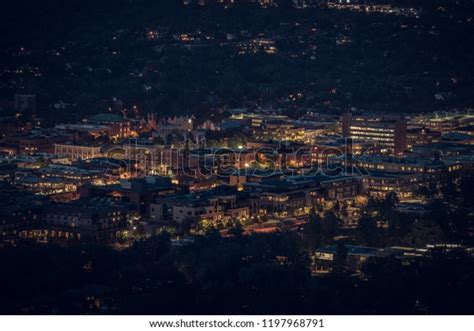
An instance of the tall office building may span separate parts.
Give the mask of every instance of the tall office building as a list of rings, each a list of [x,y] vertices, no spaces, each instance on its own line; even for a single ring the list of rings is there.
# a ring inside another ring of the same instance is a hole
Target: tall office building
[[[344,138],[350,138],[356,141],[370,142],[377,146],[381,147],[391,153],[398,155],[403,154],[407,147],[407,125],[405,120],[401,117],[387,116],[353,115],[350,113],[344,113],[341,118],[342,128],[342,134]]]

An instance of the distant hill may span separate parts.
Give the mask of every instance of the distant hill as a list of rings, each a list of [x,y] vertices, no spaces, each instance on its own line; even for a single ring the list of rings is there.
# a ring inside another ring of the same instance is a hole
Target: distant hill
[[[47,1],[19,0],[3,6],[0,16],[0,103],[4,104],[12,100],[15,93],[37,94],[40,116],[53,119],[78,118],[104,111],[120,102],[130,113],[135,105],[138,112],[157,112],[161,114],[194,113],[203,116],[209,108],[241,106],[246,103],[284,107],[291,111],[309,107],[324,111],[337,112],[353,107],[378,111],[412,112],[431,111],[441,108],[472,106],[474,102],[474,22],[472,0],[454,4],[450,1],[392,1],[397,6],[416,6],[421,9],[419,17],[314,8],[302,10],[275,8],[265,9],[252,5],[240,5],[225,9],[221,6],[185,6],[179,1],[129,0],[91,0]],[[73,111],[51,107],[59,101],[76,105]]]

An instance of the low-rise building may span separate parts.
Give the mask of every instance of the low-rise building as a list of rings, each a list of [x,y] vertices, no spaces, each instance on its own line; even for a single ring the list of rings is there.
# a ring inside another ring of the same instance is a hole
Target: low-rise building
[[[364,190],[369,196],[381,198],[385,198],[386,195],[393,192],[397,194],[397,196],[401,201],[412,199],[420,182],[420,175],[415,173],[397,173],[391,172],[371,171],[368,175],[363,177],[363,186]]]
[[[5,137],[0,146],[0,149],[8,150],[15,153],[15,154],[28,155],[43,153],[54,153],[54,147],[56,143],[62,143],[66,142],[70,137],[66,135],[56,134],[28,133],[28,134],[24,134],[6,137]]]
[[[31,229],[23,231],[22,237],[42,241],[59,241],[68,240],[89,241],[114,242],[120,238],[127,227],[127,212],[124,208],[109,202],[105,199],[93,199],[88,201],[80,201],[65,204],[61,203],[52,203],[44,208],[43,217],[42,221],[40,225]]]
[[[42,209],[43,200],[31,194],[19,191],[19,190],[11,185],[4,182],[0,182],[0,244],[7,242],[13,242],[17,241],[22,231],[33,227],[41,221]]]
[[[427,128],[411,128],[407,130],[407,148],[411,150],[415,146],[435,143],[441,141],[441,132],[437,131]]]
[[[264,215],[268,215],[276,218],[295,217],[304,215],[308,215],[313,207],[325,201],[335,201],[355,198],[361,192],[361,178],[348,176],[329,176],[317,174],[312,176],[293,176],[279,180],[259,182],[252,182],[244,185],[245,189],[252,193],[258,201],[259,214]]]
[[[347,269],[355,273],[360,272],[363,264],[371,258],[389,256],[388,252],[382,249],[370,247],[348,245],[344,245],[347,252],[346,261],[345,261]],[[338,251],[338,246],[329,246],[316,249],[312,257],[312,265],[311,269],[313,276],[322,275],[330,273],[333,270]]]
[[[56,155],[66,157],[71,160],[85,159],[89,159],[101,156],[102,146],[88,145],[62,144],[54,144],[54,152]]]
[[[105,113],[101,113],[94,116],[89,119],[88,122],[93,124],[106,126],[110,128],[110,137],[116,139],[127,138],[132,135],[131,125],[131,121],[121,116],[114,114]]]
[[[433,114],[424,115],[414,118],[411,122],[412,125],[416,125],[423,126],[432,130],[444,133],[451,132],[455,130],[464,126],[474,124],[474,116],[471,109],[467,109],[462,111],[444,112],[437,112]]]

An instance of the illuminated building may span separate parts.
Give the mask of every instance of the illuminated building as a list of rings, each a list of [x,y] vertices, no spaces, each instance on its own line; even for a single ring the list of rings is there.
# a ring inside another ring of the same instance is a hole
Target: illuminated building
[[[43,226],[26,232],[23,236],[30,237],[38,237],[38,239],[51,240],[77,240],[113,242],[117,239],[126,228],[127,224],[127,212],[122,208],[109,203],[104,199],[97,199],[86,202],[80,201],[74,203],[64,204],[58,204],[54,203],[45,208],[43,219]]]
[[[474,115],[472,114],[470,109],[460,112],[441,112],[424,116],[420,116],[412,120],[410,124],[414,125],[423,126],[432,130],[442,132],[450,132],[456,129],[473,124],[474,124]]]
[[[311,161],[315,164],[323,166],[327,165],[330,157],[338,156],[340,155],[356,153],[358,151],[353,151],[353,145],[343,139],[337,138],[332,140],[326,140],[318,141],[311,146]]]
[[[389,172],[371,171],[368,175],[363,177],[363,187],[365,192],[374,197],[383,198],[388,194],[392,192],[396,193],[400,201],[401,201],[413,198],[413,195],[419,185],[419,174],[413,173],[397,173]]]
[[[58,195],[66,194],[65,199],[68,200],[67,196],[71,195],[67,193],[75,193],[77,188],[75,184],[70,182],[55,178],[44,178],[33,176],[17,176],[14,181],[15,185],[21,189],[40,195],[47,195],[51,196]]]
[[[389,255],[390,251],[377,248],[360,246],[344,245],[347,250],[346,266],[353,272],[360,272],[363,264],[371,258],[382,257]],[[311,256],[312,262],[311,270],[313,275],[322,275],[330,273],[333,269],[337,254],[338,248],[337,246],[330,246],[316,249],[313,255]]]
[[[343,176],[328,176],[316,174],[312,176],[294,176],[279,180],[244,183],[245,188],[258,199],[259,214],[267,215],[279,218],[284,217],[293,217],[297,216],[308,215],[312,207],[325,201],[335,201],[355,198],[361,189],[361,178],[357,177]]]
[[[155,202],[159,198],[169,195],[176,194],[180,189],[176,186],[172,185],[170,178],[166,177],[147,177],[139,179],[121,179],[119,184],[103,185],[86,185],[81,190],[81,198],[97,198],[107,196],[107,197],[120,198],[121,200],[131,204],[135,210],[137,212],[143,217],[149,218],[150,208],[150,204]]]
[[[110,127],[110,134],[111,138],[126,138],[132,136],[131,127],[131,122],[123,117],[114,114],[102,113],[103,114],[98,114],[92,117],[87,121],[91,123],[102,125]]]
[[[421,180],[428,180],[437,179],[439,175],[446,171],[451,172],[455,172],[463,169],[463,163],[457,162],[448,163],[440,160],[430,159],[407,158],[409,157],[400,158],[391,156],[365,155],[364,156],[351,159],[344,157],[336,157],[330,158],[330,162],[340,164],[347,167],[347,171],[359,174],[370,174],[375,171],[389,172],[394,173],[412,173],[419,174]]]
[[[35,196],[29,193],[20,191],[16,188],[4,182],[0,182],[0,243],[8,241],[16,241],[21,231],[30,228],[40,221],[41,213],[41,206],[42,200],[38,200]]]
[[[137,140],[128,144],[124,144],[121,146],[125,152],[123,156],[124,160],[134,162],[136,166],[135,170],[141,172],[146,175],[170,175],[171,173],[176,174],[183,168],[185,153],[177,148],[170,147]]]
[[[306,132],[304,128],[300,126],[297,126],[293,123],[279,120],[275,121],[266,121],[263,125],[262,129],[255,132],[257,133],[256,138],[263,140],[293,141],[304,141],[306,136]]]
[[[220,186],[210,190],[188,194],[181,194],[159,197],[151,206],[155,214],[153,219],[160,221],[165,220],[169,221],[171,220],[178,223],[203,221],[212,224],[231,219],[248,219],[255,209],[252,206],[252,201],[246,193],[239,192],[234,188],[224,186]]]
[[[220,207],[218,203],[218,199],[214,198],[202,197],[198,195],[193,196],[185,196],[181,199],[174,200],[172,206],[172,215],[174,221],[178,223],[183,223],[187,219],[193,220],[200,219],[204,219],[212,221],[217,221],[223,219],[224,215],[224,211]]]
[[[341,118],[342,126],[342,133],[344,138],[349,138],[366,142],[371,142],[383,148],[388,152],[398,155],[403,154],[407,147],[407,126],[405,120],[398,118],[393,118],[381,116],[356,116],[349,113],[344,113]]]
[[[90,182],[97,179],[101,178],[104,173],[103,171],[92,170],[77,168],[79,167],[58,165],[51,164],[46,167],[42,168],[35,172],[39,175],[44,178],[51,178],[60,179],[66,181],[73,181],[79,183],[83,183]]]
[[[431,129],[423,128],[412,128],[407,130],[407,146],[410,150],[414,146],[434,143],[440,141],[441,137],[441,133],[439,131],[435,131]]]
[[[71,160],[86,159],[94,158],[101,156],[101,147],[99,146],[75,145],[73,144],[54,144],[54,153],[59,156],[64,156]]]

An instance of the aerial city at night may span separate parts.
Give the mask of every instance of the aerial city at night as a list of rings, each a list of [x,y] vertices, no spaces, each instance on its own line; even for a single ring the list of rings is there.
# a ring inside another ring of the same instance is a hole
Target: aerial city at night
[[[0,314],[195,315],[247,314],[432,315],[474,314],[472,300],[474,293],[474,0],[429,0],[17,0],[1,6],[0,27]]]

